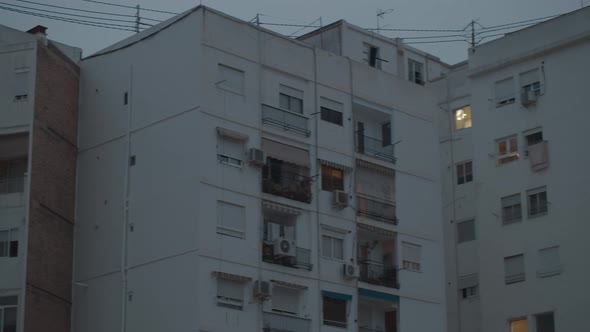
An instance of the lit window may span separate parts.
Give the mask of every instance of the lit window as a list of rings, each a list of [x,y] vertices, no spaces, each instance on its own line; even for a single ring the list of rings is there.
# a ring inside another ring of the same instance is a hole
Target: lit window
[[[219,63],[218,68],[219,72],[217,86],[226,90],[240,94],[244,94],[245,79],[245,75],[244,71],[236,69],[220,64]]]
[[[505,284],[509,284],[526,281],[525,280],[524,257],[523,253],[518,255],[516,255],[504,258],[505,280]]]
[[[502,218],[503,224],[508,224],[521,221],[522,217],[521,202],[520,194],[513,195],[501,198],[502,212]]]
[[[460,243],[476,240],[475,229],[475,220],[466,220],[468,221],[459,222],[457,225],[457,242]]]
[[[462,288],[461,291],[461,295],[463,299],[466,299],[476,297],[478,293],[478,286],[473,286],[471,287]]]
[[[217,277],[217,306],[224,307],[233,309],[242,310],[244,300],[243,283],[238,281],[227,279]]]
[[[552,247],[546,248],[538,250],[539,266],[537,273],[537,277],[547,277],[560,274],[561,272],[561,267],[559,250],[559,246]]]
[[[515,94],[514,81],[513,77],[509,77],[511,78],[504,79],[495,83],[495,97],[496,107],[500,107],[506,105],[511,104],[515,102]]]
[[[322,235],[322,256],[328,258],[339,260],[344,260],[344,239],[340,237],[333,236],[327,235]]]
[[[454,111],[454,116],[455,130],[470,128],[472,125],[471,110],[470,106],[466,106],[461,108]]]
[[[523,319],[515,319],[510,321],[510,332],[528,332],[528,322],[526,318],[521,318]]]
[[[322,178],[322,190],[329,191],[340,190],[340,191],[344,190],[344,173],[342,170],[331,167],[324,165],[321,166]]]
[[[0,296],[0,331],[7,332],[17,332],[17,314],[18,296]]]
[[[408,78],[410,81],[420,85],[424,85],[425,81],[424,82],[423,64],[417,61],[409,59],[408,62]]]
[[[518,147],[518,142],[517,137],[518,136],[514,135],[509,137],[503,138],[496,141],[497,153],[496,151],[497,157],[497,164],[500,165],[505,164],[518,159],[519,158]]]
[[[471,160],[466,162],[460,163],[456,165],[457,177],[457,184],[460,185],[468,182],[472,182],[473,180],[473,175],[472,164]]]
[[[546,313],[540,314],[535,315],[537,328],[536,332],[555,332],[554,315],[551,311],[550,313]]]
[[[0,258],[5,257],[18,257],[19,237],[19,233],[18,228],[15,228],[7,230],[0,230]]]
[[[402,258],[403,256],[402,262],[403,268],[408,270],[419,271],[421,270],[421,246],[419,245],[407,242],[402,242]]]
[[[545,187],[539,188],[527,191],[528,203],[528,216],[533,217],[546,214],[548,210],[547,192]]]
[[[280,85],[279,90],[279,107],[286,110],[301,114],[303,113],[303,91],[298,90],[284,85]]]

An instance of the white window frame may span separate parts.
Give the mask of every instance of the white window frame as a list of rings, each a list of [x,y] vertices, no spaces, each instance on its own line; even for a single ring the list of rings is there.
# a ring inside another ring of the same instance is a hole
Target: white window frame
[[[272,292],[273,296],[271,298],[271,311],[276,312],[280,314],[283,314],[295,316],[299,316],[301,309],[301,302],[302,290],[300,289],[290,287],[281,285],[273,284],[272,288]],[[296,298],[291,300],[296,301],[295,306],[295,312],[287,311],[280,308],[275,308],[275,304],[273,300],[275,299],[276,289],[278,288],[287,289],[296,293]]]
[[[421,267],[421,256],[422,246],[418,244],[413,243],[404,241],[402,241],[402,265],[403,269],[418,272],[422,271]],[[408,258],[404,252],[404,247],[412,247],[419,252],[419,256],[418,261],[416,261],[408,259]]]
[[[345,261],[345,233],[343,232],[325,229],[322,230],[322,235],[321,250],[323,258],[330,259],[343,262]],[[341,241],[342,245],[341,246],[341,258],[336,257],[335,252],[335,241]],[[326,253],[324,249],[324,242],[325,238],[329,240],[330,244],[330,253]]]
[[[219,80],[216,84],[217,87],[223,90],[237,94],[243,96],[245,92],[245,71],[241,70],[225,64],[218,63],[218,74]],[[224,77],[224,70],[232,71],[236,74],[240,74],[240,82],[232,82],[232,84],[227,84],[227,78]],[[234,87],[233,84],[237,84],[238,88]]]
[[[499,80],[494,83],[494,97],[495,103],[497,108],[507,105],[515,103],[516,99],[516,95],[514,85],[514,78],[515,77],[512,76]],[[511,87],[510,88],[510,92],[505,95],[498,95],[498,86],[506,82],[510,82]]]
[[[521,193],[501,197],[501,212],[502,224],[506,225],[514,223],[521,222],[523,218],[522,213],[522,202]],[[511,209],[510,218],[507,218],[506,214],[504,213],[504,209],[510,207]],[[515,199],[516,196],[518,196],[518,204],[510,204],[507,201],[511,199]],[[514,217],[515,206],[518,206],[519,216]]]
[[[473,162],[472,160],[468,160],[456,164],[455,171],[456,171],[457,185],[462,185],[471,182],[473,182]],[[467,172],[467,164],[471,164],[470,170],[471,168],[471,170],[469,174]],[[459,175],[459,169],[463,170],[462,171],[463,176],[461,178]],[[472,177],[468,181],[468,175]]]
[[[496,139],[495,144],[497,163],[498,166],[506,164],[519,159],[520,155],[518,145],[518,135],[511,135],[509,136],[498,139]],[[505,153],[501,153],[500,146],[503,142],[506,146],[506,150]]]
[[[245,302],[244,291],[244,283],[239,281],[217,277],[216,280],[216,298],[217,306],[232,309],[238,310],[242,310]],[[233,283],[235,287],[239,284],[241,288],[241,298],[233,298],[227,297],[220,295],[220,286],[224,283]]]
[[[424,69],[424,64],[420,61],[409,58],[408,59],[408,80],[412,82],[420,85],[424,85],[426,81]],[[420,73],[421,79],[417,80],[416,76],[416,72]],[[416,67],[420,68],[418,69],[420,70],[416,70]]]
[[[28,68],[23,68],[14,70],[14,81],[15,87],[14,85],[13,100],[16,102],[23,102],[28,100],[30,92],[29,89],[30,72]],[[22,80],[24,80],[24,86],[21,87],[16,85]]]
[[[246,238],[246,224],[247,226],[246,217],[246,209],[244,206],[222,200],[216,200],[216,210],[219,215],[219,208],[220,204],[225,205],[231,205],[241,209],[242,219],[243,225],[243,229],[237,229],[225,226],[220,224],[220,220],[221,216],[217,215],[216,225],[217,233],[218,234],[229,236],[242,239]]]
[[[16,316],[17,322],[16,321],[17,332],[18,330],[18,303],[19,299],[17,295],[8,294],[0,296],[0,298],[5,298],[12,297],[16,298],[16,303],[14,304],[0,305],[0,331],[3,331],[4,325],[4,310],[7,309],[15,309],[17,317]]]
[[[539,266],[537,270],[537,277],[542,278],[561,274],[562,270],[561,260],[560,255],[560,245],[548,247],[539,249],[537,254],[539,262]],[[557,257],[559,261],[557,265],[553,266],[546,267],[542,266],[542,252],[546,250],[551,250],[549,249],[553,249],[557,251]]]
[[[479,288],[478,290],[478,285],[473,285],[475,286],[471,286],[460,289],[461,293],[461,298],[464,300],[475,298],[478,296]]]
[[[534,91],[535,96],[539,96],[542,95],[542,90],[541,77],[539,68],[534,68],[520,73],[519,76],[519,84],[521,93],[525,93],[529,91]],[[535,72],[537,77],[536,81],[528,82],[523,82],[523,77],[524,77],[528,74],[532,73]]]
[[[279,105],[280,109],[286,110],[293,113],[301,115],[304,114],[304,93],[302,90],[296,89],[284,84],[279,84]],[[292,106],[292,100],[299,101],[300,110],[294,110]],[[288,104],[286,108],[282,107],[281,103],[281,99],[283,96],[287,98],[287,104]]]
[[[453,111],[453,129],[454,131],[458,131],[468,129],[472,127],[472,117],[471,106],[469,105],[465,105],[465,106],[458,108]],[[465,121],[464,118],[469,117],[469,122],[470,120],[469,126],[465,126],[461,128],[457,128],[457,122],[460,121]],[[457,118],[458,114],[456,114],[460,111],[464,112],[464,113],[461,120]]]
[[[526,271],[525,258],[524,254],[515,254],[517,255],[513,255],[505,257],[504,258],[504,269],[505,283],[506,285],[523,282],[526,281]],[[512,274],[514,275],[508,275],[506,270],[507,260],[511,259],[515,259],[518,257],[522,257],[522,273]]]
[[[528,218],[533,218],[543,216],[548,214],[548,206],[549,204],[547,196],[547,190],[545,186],[529,190],[526,192],[527,202],[527,214]],[[531,199],[534,195],[537,202],[538,210],[532,214],[531,207],[532,209]],[[544,210],[541,201],[542,203],[540,196],[543,193],[545,193],[545,199]]]
[[[0,243],[0,246],[4,246],[5,255],[0,256],[0,260],[2,258],[18,258],[19,252],[18,248],[20,245],[19,235],[20,231],[18,227],[12,227],[14,228],[0,229],[0,232],[6,232],[7,237],[7,241]],[[17,251],[15,256],[11,256],[11,243],[13,239],[13,233],[16,233]]]

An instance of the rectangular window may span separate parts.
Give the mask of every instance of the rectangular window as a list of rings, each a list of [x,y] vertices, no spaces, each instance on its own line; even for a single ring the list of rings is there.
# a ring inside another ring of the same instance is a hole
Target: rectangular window
[[[245,207],[221,201],[217,201],[217,233],[240,238],[245,238]]]
[[[343,125],[343,104],[323,97],[322,96],[320,100],[321,120],[335,124],[341,126]]]
[[[382,145],[383,147],[390,146],[392,143],[391,127],[391,123],[389,122],[385,122],[387,123],[382,124]]]
[[[300,290],[294,288],[279,286],[275,285],[272,290],[272,311],[289,314],[296,315],[298,314],[299,310],[300,294]]]
[[[522,318],[520,319],[516,319],[510,320],[510,332],[528,332],[528,322],[526,318]]]
[[[408,75],[409,75],[408,79],[412,82],[413,82],[417,84],[424,85],[425,81],[424,82],[423,64],[417,61],[409,59],[408,62]]]
[[[472,286],[470,287],[462,288],[461,291],[461,295],[463,299],[466,299],[476,297],[478,293],[478,286]]]
[[[528,216],[533,217],[543,215],[548,212],[548,205],[546,187],[543,187],[527,191],[528,203]]]
[[[472,161],[465,161],[467,162],[463,162],[456,165],[457,179],[457,184],[460,185],[468,182],[472,182],[473,180],[473,176]]]
[[[538,251],[539,266],[537,272],[537,277],[546,277],[556,275],[561,273],[561,267],[559,250],[559,246],[555,246],[553,247],[545,248]]]
[[[14,228],[7,230],[0,230],[0,257],[12,257],[10,258],[18,257],[19,241],[19,232],[18,228]]]
[[[460,243],[476,240],[475,227],[475,220],[468,220],[461,222],[457,223],[457,242]]]
[[[243,71],[226,66],[227,65],[218,64],[219,77],[219,81],[217,82],[217,86],[224,89],[235,93],[242,94],[244,93],[245,79],[245,75],[244,71]]]
[[[533,91],[533,93],[538,97],[541,93],[541,87],[539,75],[539,71],[536,67],[535,69],[519,74],[519,81],[521,88],[521,92],[525,93],[529,91]]]
[[[454,110],[453,114],[454,116],[454,130],[459,130],[469,128],[472,126],[471,109],[469,105],[458,109]]]
[[[344,299],[338,299],[326,296],[323,296],[323,324],[333,326],[345,328],[347,327],[347,301]]]
[[[321,166],[322,178],[322,190],[329,191],[339,190],[342,191],[344,190],[344,173],[342,170],[331,167],[324,165]]]
[[[509,284],[526,281],[525,280],[524,254],[516,255],[504,258],[505,280],[505,284]]]
[[[240,140],[234,139],[227,136],[218,136],[217,151],[217,156],[218,162],[228,165],[237,167],[241,167],[243,165],[244,149],[244,142]]]
[[[407,242],[402,242],[402,246],[403,268],[405,269],[417,271],[421,271],[421,246],[419,245]]]
[[[17,332],[17,314],[18,296],[0,296],[0,331],[5,332]]]
[[[502,210],[502,218],[503,224],[508,224],[521,221],[522,217],[521,205],[521,201],[520,194],[513,195],[501,198]]]
[[[292,88],[284,85],[279,85],[279,107],[286,110],[297,113],[302,114],[303,112],[303,91]]]
[[[14,101],[22,101],[27,100],[28,96],[28,88],[29,74],[28,70],[25,71],[21,70],[17,70],[14,74]]]
[[[495,83],[495,97],[496,107],[500,107],[506,105],[511,104],[515,102],[515,94],[514,81],[513,76],[502,80]]]
[[[365,54],[365,58],[364,59],[370,67],[381,69],[382,61],[382,59],[380,59],[380,52],[379,48],[369,44],[365,43],[364,44],[364,49],[363,53]]]
[[[518,144],[517,135],[512,136],[496,140],[496,145],[497,149],[496,153],[497,157],[497,164],[500,165],[505,164],[518,159],[519,157],[518,148]]]
[[[343,235],[339,236],[335,234],[336,235],[322,235],[322,256],[328,258],[339,260],[344,260],[344,242]],[[324,232],[328,232],[331,234],[337,232],[332,232],[324,230]]]
[[[244,298],[243,283],[237,281],[221,278],[217,278],[217,305],[223,307],[240,310],[242,310]]]
[[[551,313],[547,313],[539,314],[535,315],[537,329],[536,332],[555,332],[554,315],[552,312]]]

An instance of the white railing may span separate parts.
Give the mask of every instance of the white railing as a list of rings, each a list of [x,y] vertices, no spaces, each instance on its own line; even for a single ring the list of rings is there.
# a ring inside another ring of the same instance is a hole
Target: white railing
[[[308,319],[282,314],[267,312],[263,312],[263,332],[310,332],[310,320]]]

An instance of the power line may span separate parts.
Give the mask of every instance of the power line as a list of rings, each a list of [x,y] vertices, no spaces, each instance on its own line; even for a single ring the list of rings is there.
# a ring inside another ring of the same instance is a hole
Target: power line
[[[552,15],[538,18],[520,21],[504,24],[487,27],[484,27],[482,26],[483,29],[490,29],[502,27],[507,26],[524,23],[526,22],[530,22],[548,19],[554,18],[561,15],[562,14],[558,14],[556,15]]]
[[[423,44],[440,43],[459,42],[469,42],[465,39],[457,39],[453,40],[449,40],[433,41],[426,41],[410,42],[404,43],[407,44]]]
[[[92,0],[82,0],[82,1],[100,4],[114,6],[118,7],[136,9],[136,6],[123,5],[114,3],[100,1]],[[178,13],[165,11],[148,8],[143,8],[142,6],[141,10],[153,12],[175,15],[180,14]]]
[[[476,35],[479,35],[491,32],[507,30],[514,29],[521,27],[526,27],[534,25],[539,23],[541,22],[533,22],[531,23],[525,23],[511,26],[499,28],[490,29],[483,31],[477,32]]]
[[[464,34],[457,34],[453,35],[449,35],[431,36],[425,36],[407,37],[398,37],[401,39],[426,39],[443,38],[458,37],[462,37],[466,38],[466,35]]]
[[[313,25],[295,24],[289,24],[277,23],[263,22],[259,22],[260,25],[278,26],[295,27],[311,27],[318,28],[322,26]]]
[[[387,31],[408,32],[462,32],[466,30],[464,29],[460,30],[444,29],[412,29],[392,28],[381,28],[379,30],[383,31]],[[367,30],[372,31],[377,29],[374,28],[365,28],[365,30]]]
[[[45,4],[37,2],[24,0],[13,0],[20,2],[33,4],[41,6],[69,10],[82,12],[99,14],[123,17],[128,17],[135,18],[135,15],[122,14],[105,12],[99,11],[94,11],[86,10],[75,8],[61,6]]]

